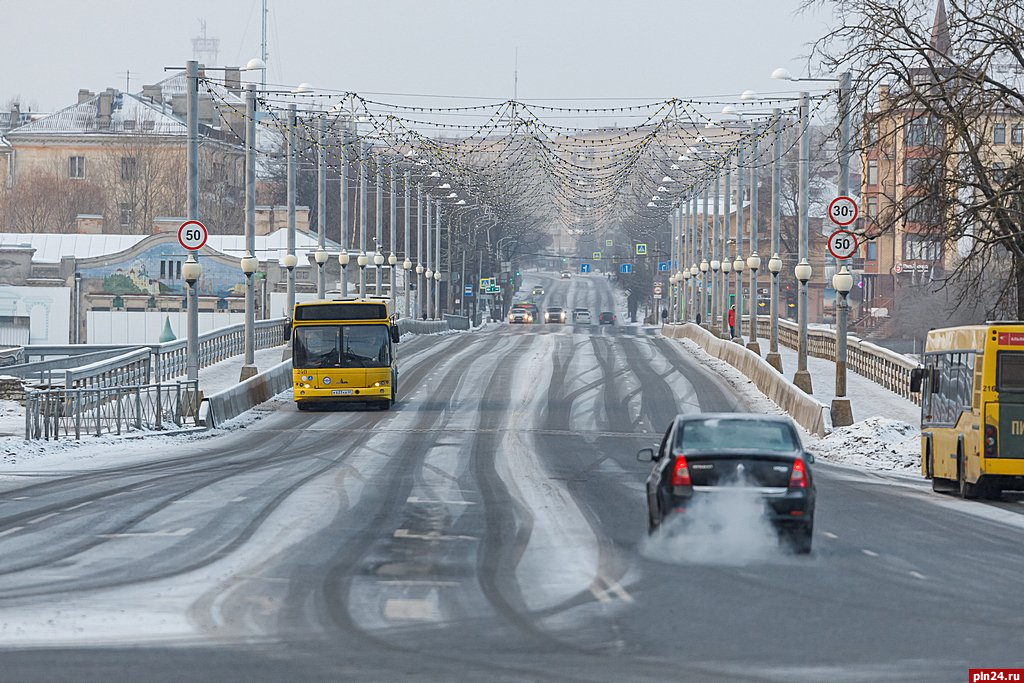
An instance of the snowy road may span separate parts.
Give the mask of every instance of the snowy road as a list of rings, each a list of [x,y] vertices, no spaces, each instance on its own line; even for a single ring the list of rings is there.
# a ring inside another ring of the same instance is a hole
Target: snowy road
[[[1024,649],[1024,602],[1019,587],[1024,570],[1024,507],[1014,500],[992,505],[936,496],[916,482],[819,464],[815,553],[807,559],[761,549],[740,534],[737,552],[688,559],[687,548],[647,539],[643,483],[649,470],[635,461],[636,449],[653,444],[675,413],[759,408],[675,341],[649,336],[638,327],[496,325],[484,332],[417,338],[401,343],[400,402],[393,411],[298,412],[287,402],[246,428],[118,469],[13,475],[0,488],[0,643],[4,680],[88,681],[93,680],[380,680],[714,680],[787,681],[964,680],[968,666],[1013,666]],[[548,289],[543,304],[614,311],[612,289],[599,276],[560,281],[535,275]]]

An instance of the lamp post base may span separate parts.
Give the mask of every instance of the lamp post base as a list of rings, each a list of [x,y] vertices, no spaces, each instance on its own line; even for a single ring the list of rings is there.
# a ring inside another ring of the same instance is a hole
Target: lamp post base
[[[853,425],[852,407],[849,399],[845,398],[834,398],[831,403],[831,419],[833,427],[841,427]]]
[[[759,356],[761,352],[760,347],[760,343],[755,340],[751,340],[746,344],[746,348]]]
[[[799,370],[794,375],[793,384],[808,394],[813,394],[812,382],[810,373],[806,370]]]
[[[784,372],[781,356],[778,352],[769,352],[766,356],[766,362],[779,372],[780,374]]]
[[[239,382],[244,381],[258,374],[258,370],[257,366],[253,365],[243,365],[241,369]]]

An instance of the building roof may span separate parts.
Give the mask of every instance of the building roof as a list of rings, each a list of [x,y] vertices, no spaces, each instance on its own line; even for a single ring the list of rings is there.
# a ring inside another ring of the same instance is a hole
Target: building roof
[[[123,133],[128,132],[145,134],[187,136],[187,130],[185,122],[173,114],[169,108],[137,95],[113,90],[111,100],[110,128],[101,128],[98,123],[100,98],[108,93],[101,93],[81,103],[75,104],[11,130],[7,135],[11,137],[36,134],[51,135],[73,135]]]
[[[32,261],[38,263],[59,263],[64,256],[82,259],[113,255],[132,248],[152,235],[20,233],[0,233],[0,248],[28,246],[36,250]],[[283,228],[269,234],[255,237],[257,257],[260,261],[279,260],[287,253],[287,229]],[[208,247],[226,256],[240,258],[245,254],[245,238],[241,235],[211,235],[207,243]],[[296,253],[301,254],[317,249],[317,236],[297,230],[296,235]],[[333,252],[339,249],[338,243],[327,239],[326,249]]]
[[[948,18],[945,6],[944,0],[938,0],[933,24],[931,33],[930,50],[935,54],[944,56],[949,54],[951,47]]]

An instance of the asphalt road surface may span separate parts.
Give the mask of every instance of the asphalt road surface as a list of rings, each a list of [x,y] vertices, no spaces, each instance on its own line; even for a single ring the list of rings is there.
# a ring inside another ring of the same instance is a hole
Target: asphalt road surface
[[[802,558],[777,550],[744,521],[703,538],[647,538],[644,484],[649,468],[635,461],[636,449],[653,444],[676,413],[748,409],[738,392],[676,343],[628,326],[598,326],[595,314],[615,307],[607,281],[594,277],[533,278],[548,288],[541,305],[588,306],[595,325],[496,325],[484,332],[415,338],[400,345],[400,401],[391,412],[362,410],[298,413],[289,401],[277,401],[271,414],[252,425],[147,462],[115,470],[39,475],[24,471],[0,479],[0,675],[4,681],[297,681],[301,680],[574,681],[963,681],[969,667],[1020,666],[1024,661],[1024,530],[1019,503],[961,502],[931,493],[918,484],[817,463],[818,506],[814,553]]]

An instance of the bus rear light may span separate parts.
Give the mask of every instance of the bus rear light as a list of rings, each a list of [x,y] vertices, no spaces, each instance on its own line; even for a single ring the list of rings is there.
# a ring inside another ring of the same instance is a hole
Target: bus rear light
[[[994,457],[997,455],[998,439],[998,431],[996,426],[992,424],[986,424],[984,431],[984,453],[986,457]]]
[[[678,454],[674,463],[671,480],[672,487],[685,486],[691,486],[691,479],[687,462],[684,454]]]

